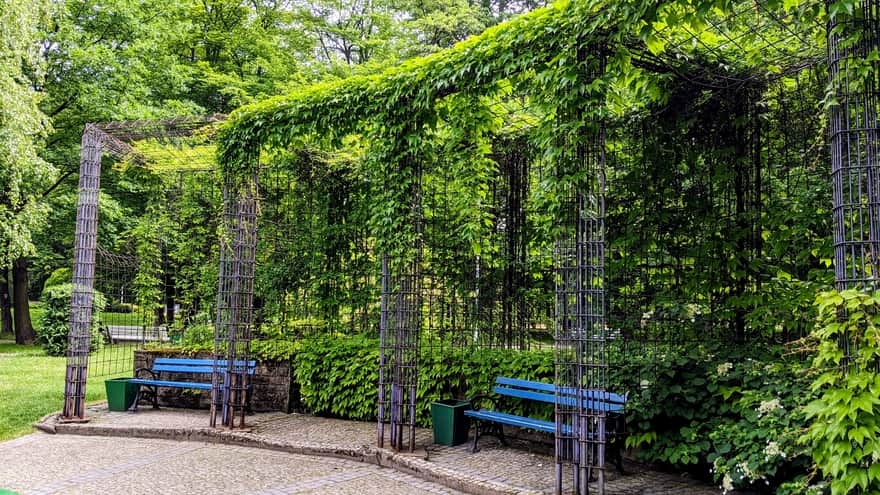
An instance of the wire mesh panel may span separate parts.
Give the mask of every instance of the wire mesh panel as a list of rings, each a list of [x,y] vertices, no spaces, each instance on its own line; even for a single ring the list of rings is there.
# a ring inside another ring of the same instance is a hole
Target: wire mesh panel
[[[92,315],[98,324],[99,334],[92,338],[102,338],[104,346],[89,362],[89,377],[105,377],[123,375],[130,376],[134,368],[133,359],[133,351],[153,342],[165,342],[169,340],[168,327],[156,320],[156,314],[150,311],[154,305],[145,305],[138,297],[138,288],[135,283],[139,268],[139,260],[135,255],[115,253],[108,250],[99,245],[97,249],[95,281],[95,290],[102,295],[105,303],[104,307],[96,308],[101,312]]]
[[[320,333],[333,332],[350,335],[359,334],[378,336],[380,286],[379,279],[380,269],[363,219],[367,206],[364,181],[359,180],[350,161],[312,150],[300,150],[284,156],[273,156],[273,164],[260,168],[260,230],[257,265],[258,287],[255,294],[255,339],[267,333],[281,331],[289,339],[300,339]]]
[[[485,177],[484,182],[472,181],[464,184],[456,171],[456,164],[443,161],[423,171],[422,189],[423,219],[423,249],[421,257],[422,337],[421,347],[425,355],[452,348],[527,350],[542,345],[552,346],[552,277],[544,275],[552,266],[552,245],[536,239],[533,216],[538,214],[532,202],[533,186],[541,180],[538,167],[531,167],[534,153],[525,134],[503,137],[492,143],[492,153],[484,159],[491,159],[494,175]],[[462,218],[461,209],[464,204],[473,216]],[[447,392],[453,395],[466,393],[453,387]]]
[[[94,283],[98,220],[98,199],[100,187],[100,177],[102,146],[102,133],[92,125],[87,125],[82,138],[80,173],[75,237],[73,277],[73,287],[65,385],[65,398],[63,412],[65,418],[84,418],[84,405],[90,343],[90,332],[93,314]]]
[[[183,170],[152,172],[138,170],[139,175],[153,181],[150,186],[138,191],[137,202],[126,210],[128,216],[135,219],[132,229],[116,232],[112,225],[99,230],[95,277],[95,290],[103,304],[93,313],[92,354],[89,360],[89,377],[131,376],[134,367],[134,355],[137,350],[172,346],[179,343],[193,343],[192,333],[199,331],[205,334],[216,297],[216,234],[221,199],[213,171]],[[120,180],[119,171],[106,167],[101,187],[108,195]],[[205,335],[206,345],[214,342]],[[96,344],[97,337],[103,341]]]
[[[531,317],[526,296],[530,287],[528,273],[528,248],[526,204],[529,193],[530,161],[527,150],[517,147],[512,147],[501,162],[504,185],[495,193],[503,198],[503,206],[496,216],[495,224],[504,231],[503,245],[501,257],[504,261],[503,280],[500,298],[500,329],[501,339],[505,346],[512,348],[526,349],[530,343],[528,328]]]
[[[539,332],[536,315],[540,313],[539,303],[529,298],[533,286],[531,277],[541,270],[529,258],[529,229],[527,222],[531,175],[531,150],[524,136],[494,143],[497,151],[492,156],[498,167],[498,176],[490,182],[491,202],[487,206],[491,228],[481,240],[481,253],[473,261],[473,280],[467,281],[475,287],[474,304],[474,326],[478,331],[474,343],[478,346],[525,350],[538,343],[532,337]]]
[[[599,493],[604,493],[605,475],[605,411],[585,392],[596,391],[601,398],[607,389],[607,354],[606,349],[607,329],[605,320],[604,169],[605,154],[604,129],[598,121],[585,119],[584,109],[578,108],[567,115],[563,113],[560,118],[581,121],[581,127],[574,136],[567,136],[566,151],[557,164],[557,173],[561,184],[562,206],[557,220],[560,231],[556,241],[555,255],[556,275],[556,386],[575,391],[576,401],[556,400],[556,482],[558,494],[563,490],[563,465],[570,462],[573,466],[572,485],[576,494],[587,493],[591,469],[596,469]],[[601,73],[599,57],[592,60],[593,77]],[[589,55],[582,48],[577,55],[585,63]]]
[[[868,59],[869,55],[880,49],[880,3],[876,0],[862,0],[852,16],[837,15],[829,29],[829,75],[833,98],[830,109],[831,155],[833,188],[834,246],[834,258],[836,281],[839,289],[854,288],[877,291],[880,266],[880,158],[880,143],[878,134],[880,107],[880,61]]]
[[[249,376],[247,372],[250,355],[250,346],[253,311],[255,261],[257,242],[258,184],[257,174],[243,179],[233,177],[227,178],[224,190],[224,222],[221,240],[221,251],[214,352],[214,368],[212,380],[211,426],[216,428],[219,417],[221,425],[231,428],[245,428],[246,399]]]

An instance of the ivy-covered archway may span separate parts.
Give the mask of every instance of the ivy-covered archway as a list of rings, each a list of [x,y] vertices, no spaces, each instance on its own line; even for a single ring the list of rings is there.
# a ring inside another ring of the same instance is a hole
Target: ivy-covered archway
[[[221,132],[220,159],[229,180],[227,217],[232,225],[253,225],[254,175],[261,153],[307,141],[331,150],[356,142],[366,150],[364,176],[374,186],[370,233],[382,265],[378,444],[398,449],[414,449],[418,367],[431,277],[424,271],[432,251],[424,229],[430,222],[424,194],[439,160],[431,143],[444,138],[465,150],[475,166],[459,168],[457,180],[478,192],[498,174],[489,164],[504,136],[527,142],[542,194],[532,198],[534,209],[550,215],[532,226],[551,247],[557,385],[583,392],[589,388],[611,393],[614,359],[635,343],[688,334],[689,339],[722,338],[743,342],[764,337],[753,320],[775,316],[760,312],[761,298],[797,295],[780,267],[800,268],[773,229],[798,220],[796,202],[825,198],[817,187],[812,198],[793,198],[785,194],[786,179],[815,181],[830,160],[833,171],[835,270],[839,286],[874,286],[873,256],[880,238],[877,162],[877,2],[802,2],[677,1],[561,2],[515,19],[450,49],[378,74],[314,86],[237,110]],[[583,404],[572,406],[556,406],[557,492],[563,489],[562,466],[573,464],[575,492],[587,492],[588,467],[596,467],[600,494],[604,486],[604,416]],[[225,242],[235,254],[222,265],[229,284],[220,288],[237,311],[217,327],[217,340],[229,342],[230,359],[247,359],[252,242],[249,234]],[[802,131],[815,121],[820,95],[831,110],[831,151]],[[636,203],[635,216],[606,201],[608,184],[620,184],[611,197]],[[771,338],[791,339],[804,331],[781,323],[768,331]],[[480,228],[460,231],[480,260]],[[703,323],[657,330],[656,321]],[[829,68],[830,92],[816,78]],[[804,229],[811,237],[826,224],[820,222]],[[770,208],[793,213],[790,217],[766,215]],[[780,168],[768,165],[770,156],[783,156]],[[779,135],[784,147],[768,143]]]

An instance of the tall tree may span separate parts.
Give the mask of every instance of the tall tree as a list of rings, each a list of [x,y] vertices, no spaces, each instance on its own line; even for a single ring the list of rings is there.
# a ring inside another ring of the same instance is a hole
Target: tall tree
[[[184,38],[189,27],[187,2],[150,0],[135,2],[124,0],[61,0],[51,2],[51,21],[41,36],[41,51],[47,77],[37,86],[44,96],[40,103],[43,112],[51,119],[52,129],[46,141],[43,157],[59,169],[59,177],[40,192],[41,202],[50,212],[47,221],[36,237],[38,253],[30,259],[30,274],[39,283],[57,268],[70,267],[76,209],[76,194],[81,136],[85,123],[124,120],[145,120],[204,113],[204,109],[190,100],[191,70],[172,49]],[[118,193],[125,199],[117,202],[107,193],[113,183],[105,175],[102,179],[102,194],[99,202],[102,240],[109,231],[113,236],[133,221],[125,207],[136,201],[133,194]],[[126,188],[138,188],[134,183],[128,182]]]
[[[297,20],[304,31],[312,36],[315,43],[314,57],[325,64],[340,65],[344,68],[369,62],[375,58],[383,58],[390,55],[391,41],[397,37],[398,23],[393,21],[404,12],[388,0],[309,0],[297,2],[299,15]]]
[[[228,112],[240,105],[283,92],[289,85],[298,83],[300,60],[309,51],[310,41],[292,25],[293,12],[289,0],[192,0],[187,15],[188,20],[185,37],[175,44],[174,50],[181,61],[188,64],[192,80],[188,97],[211,112]]]
[[[49,127],[48,119],[39,109],[40,94],[36,89],[42,75],[39,40],[40,28],[47,15],[48,2],[41,0],[5,0],[0,6],[0,267],[13,267],[13,298],[17,343],[33,343],[34,335],[30,322],[27,292],[27,257],[36,251],[31,236],[45,221],[47,210],[40,200],[40,193],[55,179],[56,169],[39,156],[40,144]]]
[[[492,21],[487,11],[467,0],[414,0],[407,9],[410,13],[409,20],[405,23],[406,27],[412,31],[412,36],[419,47],[417,51],[431,51],[450,47],[456,43],[485,30]]]

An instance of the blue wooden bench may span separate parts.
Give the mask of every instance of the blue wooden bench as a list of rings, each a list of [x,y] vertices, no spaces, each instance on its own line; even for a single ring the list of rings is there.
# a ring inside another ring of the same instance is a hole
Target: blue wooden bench
[[[131,407],[130,411],[136,411],[139,402],[145,394],[151,401],[154,408],[158,408],[158,388],[162,387],[201,390],[212,390],[212,382],[176,381],[165,379],[166,375],[172,373],[180,374],[181,373],[212,376],[214,363],[213,359],[157,358],[151,368],[138,368],[135,373],[135,377],[128,382],[137,385],[138,389],[134,403]],[[247,375],[255,375],[256,360],[247,361]],[[219,360],[220,373],[226,373],[227,360]],[[245,361],[236,361],[234,365],[243,371]],[[247,387],[246,403],[250,404],[250,386]],[[148,374],[150,378],[140,378]],[[147,389],[144,395],[143,387]]]
[[[463,413],[474,420],[475,430],[472,452],[478,452],[479,436],[489,434],[497,437],[506,446],[503,430],[503,424],[549,433],[556,433],[556,422],[501,412],[504,398],[511,398],[555,404],[558,392],[561,405],[577,406],[575,389],[567,387],[558,387],[552,384],[498,376],[492,391],[500,400],[490,395],[478,395],[470,399],[472,409]],[[583,390],[581,396],[584,406],[588,410],[606,413],[606,437],[609,447],[608,451],[619,471],[623,473],[622,458],[622,436],[625,430],[624,415],[627,396],[609,392],[594,390]],[[482,400],[489,400],[493,405],[493,410],[479,408]],[[562,431],[566,434],[571,432]]]

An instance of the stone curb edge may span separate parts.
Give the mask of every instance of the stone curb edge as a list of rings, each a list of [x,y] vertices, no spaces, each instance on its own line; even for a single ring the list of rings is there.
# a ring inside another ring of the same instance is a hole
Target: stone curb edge
[[[353,448],[315,444],[296,444],[255,437],[251,434],[210,429],[140,427],[116,427],[57,422],[61,413],[50,413],[33,425],[38,430],[46,433],[92,436],[128,437],[185,441],[197,441],[257,448],[303,455],[331,457],[363,462],[393,469],[456,490],[475,495],[538,495],[542,492],[525,490],[496,481],[483,479],[463,474],[451,469],[435,465],[423,459],[381,448],[365,446]]]

